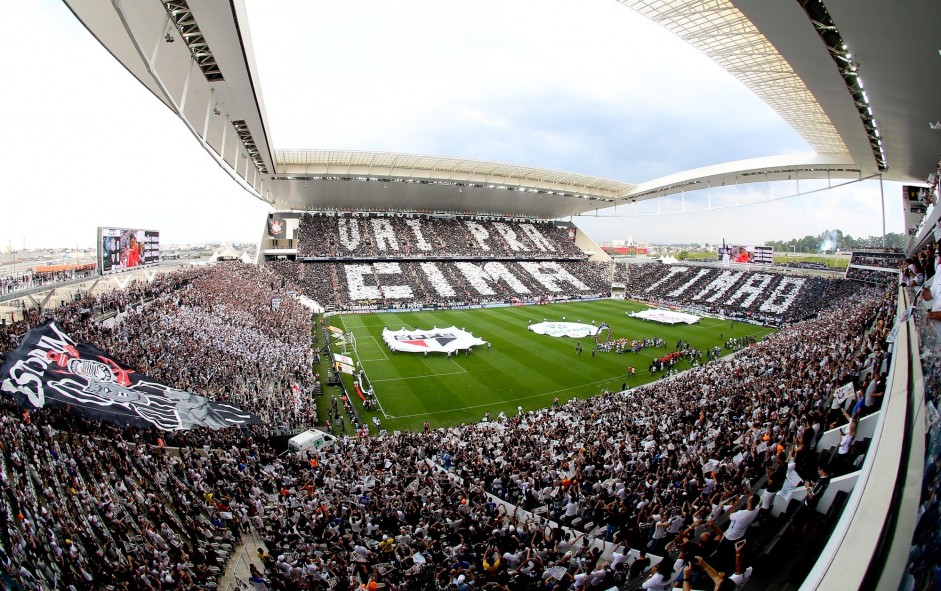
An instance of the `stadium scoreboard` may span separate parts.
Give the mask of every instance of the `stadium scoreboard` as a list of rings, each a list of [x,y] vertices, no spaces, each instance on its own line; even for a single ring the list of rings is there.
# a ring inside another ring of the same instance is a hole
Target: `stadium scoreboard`
[[[773,256],[774,252],[772,247],[764,246],[740,245],[723,245],[718,247],[718,260],[725,263],[731,263],[761,265],[773,266],[774,262]]]
[[[146,266],[152,266],[158,264],[160,260],[159,232],[150,230],[104,227],[99,227],[97,245],[99,267],[102,274],[109,274]]]

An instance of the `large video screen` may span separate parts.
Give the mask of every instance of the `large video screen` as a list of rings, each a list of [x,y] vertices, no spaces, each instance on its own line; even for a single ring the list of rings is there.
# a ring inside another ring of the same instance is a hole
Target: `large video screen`
[[[718,260],[724,262],[742,264],[767,265],[773,265],[773,248],[766,246],[738,245],[723,245],[718,247]]]
[[[124,271],[139,267],[158,264],[160,259],[159,232],[148,230],[116,228],[98,227],[98,261],[102,274]]]

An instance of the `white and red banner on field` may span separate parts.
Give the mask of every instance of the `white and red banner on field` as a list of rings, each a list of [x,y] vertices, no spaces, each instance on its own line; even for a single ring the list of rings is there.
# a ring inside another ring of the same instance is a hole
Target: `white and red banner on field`
[[[448,328],[441,328],[435,327],[429,330],[403,328],[394,332],[384,327],[382,335],[383,340],[392,351],[412,352],[450,353],[468,349],[472,347],[487,345],[485,341],[462,329],[453,326]]]
[[[543,322],[529,325],[528,330],[541,335],[545,335],[556,337],[583,338],[597,335],[601,327],[582,323],[570,322],[555,322],[545,321]]]
[[[700,319],[700,317],[690,314],[676,311],[652,308],[638,312],[627,312],[628,316],[644,320],[673,325],[681,323],[690,324],[696,324]]]

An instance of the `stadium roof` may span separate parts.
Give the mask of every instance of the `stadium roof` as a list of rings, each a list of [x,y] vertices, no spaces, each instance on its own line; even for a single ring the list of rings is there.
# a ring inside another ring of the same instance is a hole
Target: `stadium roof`
[[[608,179],[510,164],[430,156],[350,151],[273,150],[243,0],[126,0],[116,3],[93,0],[63,0],[91,33],[139,80],[174,111],[217,163],[252,194],[280,209],[390,209],[476,211],[557,217],[699,188],[787,178],[864,178],[878,173],[891,180],[919,181],[936,168],[941,150],[941,132],[930,130],[928,123],[941,118],[938,102],[941,58],[933,29],[941,19],[941,7],[936,0],[910,0],[903,5],[877,0],[619,0],[692,44],[745,84],[784,118],[817,153],[804,156],[773,157],[722,164],[635,184]]]
[[[472,211],[530,215],[552,218],[612,205],[615,199],[631,190],[633,185],[608,179],[532,167],[467,159],[392,153],[331,150],[277,150],[274,155],[278,173],[271,178],[275,192],[289,208],[329,208],[351,203],[360,208],[383,209],[390,207],[390,187],[396,196],[391,208],[407,210],[426,210],[431,209],[447,211]],[[313,185],[314,191],[306,191]]]
[[[555,191],[587,192],[614,197],[632,188],[629,184],[608,179],[527,166],[468,159],[379,152],[327,150],[277,150],[275,154],[279,172],[286,174],[297,174],[301,172],[312,175],[361,174],[372,176],[419,178],[455,182],[516,185]]]
[[[738,79],[775,110],[820,154],[845,154],[847,148],[842,138],[817,100],[794,69],[750,19],[729,0],[618,0],[657,23],[694,46]]]
[[[621,195],[618,201],[647,199],[666,195],[711,188],[736,186],[742,184],[767,182],[771,181],[834,180],[859,177],[864,171],[846,154],[829,156],[813,154],[801,154],[784,156],[760,158],[726,163],[694,169],[666,176],[636,185]]]

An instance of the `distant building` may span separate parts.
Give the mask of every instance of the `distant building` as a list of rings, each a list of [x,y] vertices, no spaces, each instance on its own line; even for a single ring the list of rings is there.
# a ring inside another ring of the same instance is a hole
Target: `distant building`
[[[651,250],[651,245],[647,243],[639,243],[634,241],[633,237],[629,237],[625,240],[621,239],[600,243],[601,248],[610,255],[620,256],[643,255],[649,255]]]

